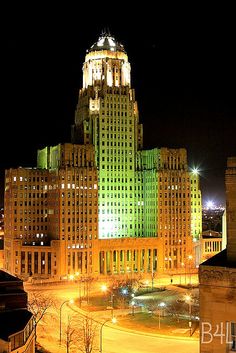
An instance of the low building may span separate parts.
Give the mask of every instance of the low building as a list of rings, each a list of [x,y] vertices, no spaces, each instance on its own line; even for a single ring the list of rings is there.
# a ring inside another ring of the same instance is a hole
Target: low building
[[[33,314],[27,310],[27,294],[24,290],[22,280],[9,274],[6,272],[0,270],[0,353],[8,353],[12,352],[23,353],[35,353],[35,335]]]
[[[201,256],[201,262],[208,260],[210,258],[223,250],[222,245],[222,233],[211,230],[210,230],[202,232],[200,240]]]
[[[7,352],[13,352],[17,351],[19,353],[23,352],[26,353],[31,353],[35,352],[34,343],[34,328],[33,315],[26,309],[18,309],[20,310],[8,311],[0,312],[0,353]]]

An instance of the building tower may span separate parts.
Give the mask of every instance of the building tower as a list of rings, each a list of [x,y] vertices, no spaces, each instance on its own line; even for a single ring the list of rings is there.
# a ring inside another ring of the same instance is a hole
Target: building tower
[[[201,205],[201,196],[197,177],[192,177],[188,169],[186,149],[156,148],[149,150],[143,150],[143,130],[139,120],[138,108],[134,90],[131,86],[131,67],[123,45],[117,42],[110,34],[103,33],[87,52],[83,66],[83,85],[80,90],[78,103],[75,114],[75,122],[71,129],[72,143],[65,143],[46,147],[38,151],[37,160],[37,168],[21,168],[6,170],[5,183],[5,270],[23,277],[62,278],[78,275],[136,274],[147,273],[153,277],[155,272],[164,272],[173,273],[177,270],[190,270],[193,262],[192,249],[192,237],[199,233],[201,227],[198,210]],[[196,203],[190,203],[197,198]]]
[[[78,104],[75,116],[75,124],[72,128],[72,141],[78,143],[89,143],[94,144],[97,167],[99,171],[99,239],[107,238],[130,237],[144,235],[139,231],[136,206],[139,201],[136,188],[136,153],[143,146],[142,126],[139,122],[138,109],[134,91],[131,87],[130,66],[127,55],[122,44],[118,43],[110,34],[104,33],[99,37],[98,41],[91,46],[87,53],[83,67],[83,87],[80,91]]]

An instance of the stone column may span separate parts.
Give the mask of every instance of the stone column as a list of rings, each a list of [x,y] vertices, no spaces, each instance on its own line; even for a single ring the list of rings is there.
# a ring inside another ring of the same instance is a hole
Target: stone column
[[[104,265],[104,275],[108,274],[107,273],[107,253],[105,250],[103,253],[104,259],[104,263],[103,261]]]
[[[127,273],[127,250],[124,250],[124,255],[123,253],[124,257],[124,273]]]
[[[98,275],[100,272],[100,263],[99,250],[97,245],[95,246],[94,244],[93,248],[92,265],[93,273],[94,275]],[[81,272],[80,269],[79,271]]]
[[[111,275],[113,272],[113,250],[110,250],[109,253],[109,268]]]
[[[38,274],[41,274],[41,252],[38,252]]]
[[[28,274],[28,253],[29,252],[25,251],[25,274]]]
[[[139,274],[140,272],[140,264],[141,260],[140,255],[140,249],[137,249],[137,270]]]
[[[31,270],[33,276],[34,274],[34,251],[32,251],[31,254]]]
[[[148,270],[147,266],[148,262],[147,263],[148,257],[147,259],[148,251],[147,249],[144,249],[144,272],[147,273],[148,271],[146,270]]]
[[[120,274],[120,250],[117,250],[117,273]]]
[[[134,250],[132,249],[130,249],[130,265],[131,275],[132,277],[133,269],[133,262],[134,264],[133,258]]]
[[[85,250],[81,251],[81,255],[82,267],[82,274],[85,275],[86,273],[86,268],[85,264],[86,266],[85,261],[85,251],[83,251]]]
[[[44,264],[45,271],[45,275],[48,274],[48,253],[49,252],[45,251],[45,266]]]
[[[153,265],[153,249],[150,249],[150,271],[152,274],[154,266]]]

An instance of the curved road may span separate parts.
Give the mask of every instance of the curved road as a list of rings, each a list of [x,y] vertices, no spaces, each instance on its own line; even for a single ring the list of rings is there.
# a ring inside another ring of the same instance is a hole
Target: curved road
[[[105,326],[108,324],[104,325],[102,330],[103,342],[103,348],[102,353],[199,353],[199,345],[198,341],[191,339],[182,339],[166,337],[160,337],[149,334],[142,334],[125,330],[114,325],[110,326]],[[44,320],[40,321],[38,336],[39,342],[52,353],[65,353],[65,346],[59,346],[58,335],[59,337],[59,321],[58,308],[56,313],[54,312],[53,316],[46,315]],[[55,289],[55,287],[49,289],[50,288],[41,288],[44,292],[57,300],[59,304],[65,299],[76,298],[78,295],[77,291],[73,288],[68,289],[64,288],[60,288]],[[65,325],[68,315],[70,315],[71,311],[80,311],[77,307],[68,307],[66,304],[63,310],[62,332],[65,337]],[[29,287],[27,291],[31,291]],[[73,349],[71,349],[71,353],[73,353]]]
[[[149,335],[134,333],[116,329],[112,327],[104,326],[103,329],[103,353],[173,353],[199,353],[199,346],[198,341],[167,338],[158,337]]]

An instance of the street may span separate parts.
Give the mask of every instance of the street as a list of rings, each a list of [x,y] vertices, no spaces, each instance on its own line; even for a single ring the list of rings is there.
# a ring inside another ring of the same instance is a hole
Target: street
[[[199,341],[192,339],[183,339],[167,337],[162,337],[150,334],[131,332],[128,330],[124,330],[115,325],[108,326],[105,324],[102,330],[103,353],[170,353],[199,353]],[[64,304],[62,312],[62,346],[59,345],[59,306],[66,300],[78,298],[78,290],[77,286],[37,286],[37,288],[27,285],[25,287],[26,291],[43,291],[44,294],[54,298],[56,304],[56,308],[50,309],[38,326],[37,338],[39,342],[44,348],[53,353],[62,353],[66,352],[65,339],[65,333],[68,317],[75,315],[80,315],[78,307],[74,304]],[[103,322],[105,317],[101,314],[95,314],[96,320]],[[97,349],[99,346],[99,335],[100,327],[99,325],[97,335]],[[76,352],[76,350],[71,346],[70,353]]]
[[[132,333],[118,330],[114,328],[104,327],[103,330],[103,353],[173,353],[199,353],[199,343],[196,341],[183,340],[167,338],[161,338],[148,335]]]

